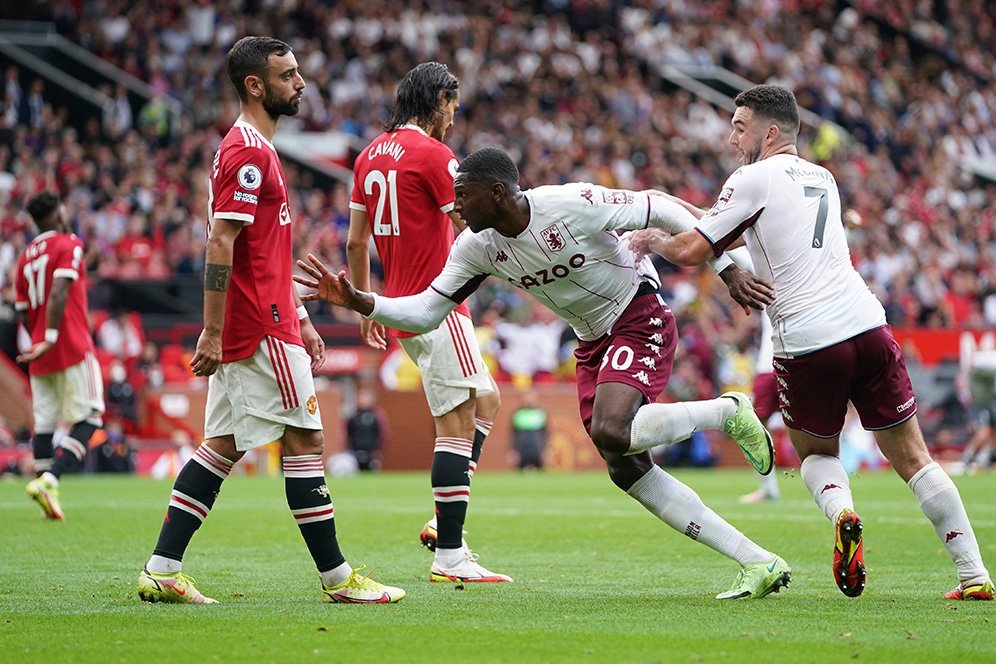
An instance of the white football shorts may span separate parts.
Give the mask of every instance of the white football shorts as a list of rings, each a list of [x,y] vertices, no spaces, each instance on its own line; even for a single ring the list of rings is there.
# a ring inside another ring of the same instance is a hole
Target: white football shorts
[[[286,426],[312,430],[322,430],[322,424],[311,369],[311,361],[304,348],[265,335],[254,354],[248,358],[222,364],[209,379],[205,418],[205,439],[234,434],[237,450],[245,451],[282,438]]]
[[[101,427],[105,408],[103,396],[103,380],[99,364],[94,354],[88,351],[82,361],[63,370],[30,377],[35,433],[53,433],[60,422],[70,426],[84,420]]]
[[[433,417],[442,416],[470,398],[469,389],[475,389],[478,396],[494,392],[489,371],[482,358],[471,319],[452,311],[440,326],[434,330],[417,336],[397,339],[407,354],[418,366],[429,407]]]

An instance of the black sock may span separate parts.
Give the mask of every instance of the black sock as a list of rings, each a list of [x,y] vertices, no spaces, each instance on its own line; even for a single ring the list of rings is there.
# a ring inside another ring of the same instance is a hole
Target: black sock
[[[59,445],[55,452],[54,459],[50,472],[57,478],[61,477],[64,473],[77,470],[81,467],[87,452],[90,439],[99,426],[87,421],[82,421],[73,425],[66,437],[61,440]]]
[[[483,450],[483,445],[493,426],[493,420],[490,420],[476,416],[475,421],[476,426],[469,471],[469,477],[472,479],[476,471],[477,466]]]
[[[345,560],[337,541],[332,500],[326,482],[321,454],[282,457],[287,503],[296,521],[319,572],[326,572],[343,564]]]
[[[53,433],[40,433],[36,432],[31,441],[34,460],[34,468],[36,476],[40,476],[43,473],[51,470],[53,462]]]
[[[469,468],[472,445],[470,440],[455,438],[436,438],[431,473],[431,478],[437,521],[437,547],[444,549],[460,548],[462,544],[462,532],[469,502],[470,486],[470,475]]]
[[[180,562],[193,535],[206,518],[217,497],[223,482],[235,463],[202,444],[181,470],[175,482],[154,554]]]

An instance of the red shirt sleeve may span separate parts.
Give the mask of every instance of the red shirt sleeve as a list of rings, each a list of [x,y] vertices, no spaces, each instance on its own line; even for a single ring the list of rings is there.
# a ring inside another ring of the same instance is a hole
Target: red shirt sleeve
[[[68,240],[60,243],[52,256],[53,266],[52,279],[67,278],[74,281],[79,279],[83,255],[83,243],[77,236],[71,235]]]
[[[366,204],[363,189],[362,177],[363,179],[366,173],[362,163],[365,159],[369,146],[355,159],[353,173],[353,185],[350,197],[349,208],[361,211],[366,211]]]
[[[231,145],[222,148],[216,169],[212,175],[212,186],[213,200],[212,219],[223,219],[250,224],[254,222],[264,177],[273,172],[269,167],[267,151],[245,146]]]
[[[435,148],[426,152],[426,161],[421,174],[429,191],[430,196],[440,210],[445,213],[452,211],[454,203],[454,194],[453,185],[458,162],[452,152],[445,144],[439,143]]]

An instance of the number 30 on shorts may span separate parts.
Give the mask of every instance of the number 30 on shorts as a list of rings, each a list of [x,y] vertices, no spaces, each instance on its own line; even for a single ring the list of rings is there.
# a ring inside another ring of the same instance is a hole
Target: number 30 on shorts
[[[635,355],[633,350],[627,346],[619,346],[617,349],[615,345],[610,345],[603,356],[600,367],[600,371],[604,369],[611,358],[611,366],[613,370],[621,371],[626,370],[632,365]]]

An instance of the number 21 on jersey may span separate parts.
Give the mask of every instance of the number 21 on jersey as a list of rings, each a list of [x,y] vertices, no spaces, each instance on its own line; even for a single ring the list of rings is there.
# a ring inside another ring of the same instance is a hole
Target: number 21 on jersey
[[[399,235],[397,183],[397,170],[389,170],[386,174],[379,170],[371,170],[367,175],[364,181],[364,193],[368,196],[372,196],[376,186],[377,200],[372,227],[373,234],[380,236]],[[385,220],[384,215],[386,205],[390,205],[389,219]]]

